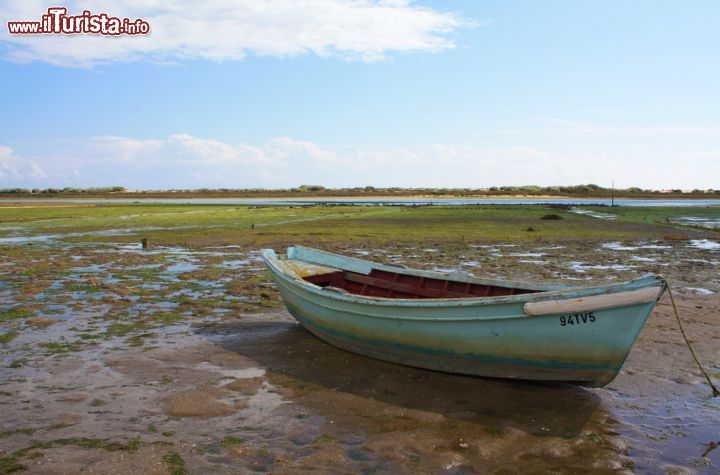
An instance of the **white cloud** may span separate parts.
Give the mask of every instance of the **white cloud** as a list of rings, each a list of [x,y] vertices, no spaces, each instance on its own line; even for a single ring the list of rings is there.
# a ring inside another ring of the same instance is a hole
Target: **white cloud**
[[[122,137],[110,136],[102,136],[91,139],[91,145],[99,158],[109,161],[116,161],[123,162],[130,161],[140,153],[148,153],[157,152],[163,145],[163,141],[153,140],[141,140]]]
[[[5,179],[17,178],[21,175],[18,171],[19,159],[14,154],[13,149],[5,146],[0,146],[0,180]]]
[[[529,146],[490,148],[438,144],[416,148],[392,148],[376,150],[335,151],[312,142],[279,137],[258,145],[243,143],[235,144],[184,134],[176,134],[163,139],[139,139],[111,136],[97,137],[75,145],[72,150],[59,155],[22,156],[8,147],[0,147],[0,187],[124,186],[136,189],[221,187],[232,188],[287,188],[307,184],[318,184],[330,187],[362,186],[441,187],[483,187],[509,185],[564,185],[586,183],[609,184],[613,179],[619,187],[639,186],[645,188],[717,188],[720,174],[720,151],[678,153],[625,157],[598,150],[570,153],[561,153]]]
[[[12,148],[5,146],[0,146],[0,184],[29,180],[41,180],[47,178],[44,170],[33,160],[27,160],[23,159],[16,154]]]
[[[187,0],[71,0],[64,3],[70,16],[80,14],[83,10],[131,19],[142,18],[151,24],[151,34],[146,36],[105,37],[92,35],[9,35],[5,24],[1,26],[0,41],[7,46],[6,58],[19,62],[42,61],[61,66],[90,67],[96,64],[119,61],[173,61],[181,59],[205,59],[218,61],[239,60],[248,55],[287,57],[306,54],[366,61],[383,60],[397,53],[414,52],[436,52],[455,47],[451,34],[461,27],[473,24],[456,14],[420,6],[409,0],[380,1],[376,0],[213,0],[202,2]],[[47,11],[48,3],[36,0],[0,5],[0,18],[4,21],[37,21]]]

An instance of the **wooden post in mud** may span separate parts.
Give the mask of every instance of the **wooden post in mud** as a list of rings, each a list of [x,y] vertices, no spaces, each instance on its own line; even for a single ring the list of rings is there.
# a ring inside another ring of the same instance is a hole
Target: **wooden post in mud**
[[[143,249],[147,249],[148,247],[148,238],[142,238],[141,241],[142,247]]]

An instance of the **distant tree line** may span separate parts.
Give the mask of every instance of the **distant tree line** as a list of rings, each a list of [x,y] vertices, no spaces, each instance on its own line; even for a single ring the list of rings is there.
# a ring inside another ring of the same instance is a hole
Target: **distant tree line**
[[[149,190],[130,191],[123,186],[81,188],[68,187],[39,189],[15,188],[0,189],[0,195],[46,196],[51,195],[104,195],[121,193],[125,195],[147,197],[172,195],[177,196],[248,196],[279,197],[305,195],[320,196],[415,196],[421,195],[432,196],[559,196],[608,197],[613,194],[618,197],[696,196],[720,195],[720,190],[711,189],[703,190],[698,189],[690,190],[673,189],[669,190],[653,190],[636,187],[617,189],[605,188],[595,184],[583,184],[570,186],[551,186],[545,187],[532,185],[522,186],[504,186],[484,188],[427,188],[375,187],[371,186],[347,188],[328,188],[318,185],[302,185],[295,188],[281,189],[243,188],[214,188]]]
[[[80,188],[71,187],[57,188],[49,188],[43,189],[35,188],[31,189],[25,188],[10,188],[0,189],[0,194],[98,194],[109,193],[126,192],[127,188],[120,186],[115,186],[111,187],[102,187]]]

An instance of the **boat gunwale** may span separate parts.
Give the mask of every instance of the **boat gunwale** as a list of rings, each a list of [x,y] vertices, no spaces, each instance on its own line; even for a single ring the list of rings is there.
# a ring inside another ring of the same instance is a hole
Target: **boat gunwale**
[[[455,321],[459,322],[466,321],[506,320],[515,319],[532,317],[526,313],[519,314],[496,316],[480,316],[464,317],[454,316],[450,317],[446,316],[438,317],[419,317],[410,315],[396,316],[358,311],[359,310],[332,306],[320,301],[313,301],[313,305],[329,310],[337,312],[348,313],[362,317],[394,320],[411,321],[445,322],[450,321]],[[297,290],[301,287],[289,283],[286,288],[298,298],[304,298]],[[319,294],[325,297],[332,297],[327,300],[332,302],[335,295],[322,292]],[[385,299],[389,301],[394,299]]]
[[[393,307],[442,307],[446,308],[476,306],[518,304],[551,300],[576,298],[625,292],[642,288],[656,286],[660,288],[657,299],[661,297],[664,290],[664,282],[655,274],[647,274],[632,280],[616,283],[584,287],[575,287],[560,285],[533,286],[532,290],[540,290],[539,292],[502,296],[455,298],[438,298],[418,299],[377,297],[338,292],[318,286],[276,265],[274,261],[280,261],[273,249],[263,249],[261,253],[264,261],[269,268],[287,281],[288,286],[298,286],[312,293],[329,299],[358,304]],[[307,248],[298,247],[288,249],[288,255],[292,253],[291,249],[305,249],[337,258],[353,260],[376,269],[402,273],[413,271],[423,273],[414,275],[423,275],[448,280],[449,277],[455,280],[456,275],[437,272],[395,267]],[[519,288],[525,283],[511,281],[488,281],[464,276],[466,280],[461,281],[491,285],[502,282],[501,287],[511,287],[517,283]],[[312,260],[296,259],[312,263]],[[479,319],[486,319],[490,317],[475,317]],[[543,287],[549,290],[541,290],[537,287]],[[521,317],[531,317],[524,313]],[[507,318],[520,318],[520,316]]]
[[[348,256],[341,255],[302,246],[288,247],[287,259],[295,259],[317,264],[325,264],[312,260],[312,256],[316,255],[338,259],[352,265],[367,266],[373,269],[407,275],[453,281],[508,288],[512,287],[543,292],[555,290],[567,290],[575,287],[564,284],[537,284],[528,282],[486,279],[479,278],[468,272],[453,272],[449,273],[437,271],[416,269],[402,266],[390,265]],[[351,270],[346,268],[339,268],[339,270]],[[298,255],[302,257],[289,257]]]

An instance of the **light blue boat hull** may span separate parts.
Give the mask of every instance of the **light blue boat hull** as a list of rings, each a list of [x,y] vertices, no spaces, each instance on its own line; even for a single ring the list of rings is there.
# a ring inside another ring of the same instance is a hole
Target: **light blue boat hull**
[[[287,271],[272,250],[263,250],[263,257],[291,314],[306,328],[320,338],[340,348],[390,362],[441,371],[488,377],[569,382],[601,387],[613,380],[620,370],[641,329],[664,289],[664,284],[653,275],[621,284],[581,289],[556,286],[533,286],[541,292],[511,296],[420,300],[370,297],[340,293],[318,287]],[[527,315],[527,302],[559,301],[595,296],[617,295],[648,287],[657,289],[657,297],[649,301],[622,305],[583,311]],[[289,249],[289,256],[297,261],[348,269],[367,271],[363,266],[388,269],[390,267],[298,247]],[[407,270],[419,275],[448,277],[439,273]],[[497,283],[465,276],[470,282]],[[516,284],[503,282],[506,287]]]

